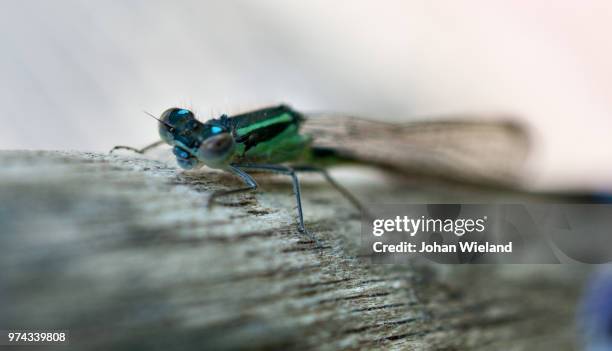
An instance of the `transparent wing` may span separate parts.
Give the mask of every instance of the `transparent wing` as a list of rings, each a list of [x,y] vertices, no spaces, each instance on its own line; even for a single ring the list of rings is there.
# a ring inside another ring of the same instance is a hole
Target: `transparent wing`
[[[427,175],[476,183],[515,185],[519,182],[523,171],[523,164],[529,150],[529,139],[527,131],[512,119],[507,116],[495,116],[487,118],[483,116],[457,116],[444,120],[398,124],[367,120],[353,117],[326,115],[313,115],[304,122],[302,129],[305,133],[313,136],[313,147],[334,149],[342,158],[377,166],[410,175]]]

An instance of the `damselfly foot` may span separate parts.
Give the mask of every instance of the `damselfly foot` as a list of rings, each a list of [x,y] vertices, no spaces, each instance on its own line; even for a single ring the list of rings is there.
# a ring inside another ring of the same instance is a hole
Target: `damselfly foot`
[[[321,243],[314,234],[310,233],[305,227],[302,227],[298,226],[298,230],[300,233],[300,234],[304,235],[314,242],[316,247],[320,249],[321,248],[323,247]]]

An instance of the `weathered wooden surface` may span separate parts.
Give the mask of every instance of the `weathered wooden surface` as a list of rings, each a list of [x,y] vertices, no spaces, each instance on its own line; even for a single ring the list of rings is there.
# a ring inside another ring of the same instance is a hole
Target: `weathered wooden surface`
[[[189,349],[211,350],[256,348],[299,349],[512,350],[565,350],[574,348],[573,312],[584,274],[584,267],[553,266],[414,266],[367,265],[356,258],[361,230],[354,209],[315,176],[303,185],[307,226],[324,242],[323,250],[295,232],[293,204],[289,183],[281,178],[262,178],[262,192],[225,199],[226,205],[207,211],[204,204],[211,191],[237,186],[237,180],[215,171],[182,172],[167,163],[140,156],[66,152],[0,151],[0,327],[69,329],[71,333],[71,348],[80,350]],[[412,184],[401,187],[376,182],[348,184],[361,198],[376,202],[401,202],[405,197],[431,199],[457,195],[437,187],[435,191]]]

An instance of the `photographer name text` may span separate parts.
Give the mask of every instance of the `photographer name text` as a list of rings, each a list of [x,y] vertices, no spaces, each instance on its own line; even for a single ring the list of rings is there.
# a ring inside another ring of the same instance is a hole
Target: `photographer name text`
[[[452,234],[458,238],[470,233],[484,233],[486,230],[487,216],[475,218],[435,219],[422,216],[418,218],[411,218],[407,216],[396,216],[395,218],[381,219],[375,219],[372,223],[372,235],[380,237],[387,233],[401,233],[411,240],[416,239],[417,234]],[[454,253],[458,252],[467,253],[511,253],[513,249],[513,243],[509,242],[501,244],[478,240],[465,240],[449,243],[442,243],[422,238],[424,240],[415,242],[405,241],[390,243],[379,241],[374,242],[372,246],[373,251],[377,253]]]

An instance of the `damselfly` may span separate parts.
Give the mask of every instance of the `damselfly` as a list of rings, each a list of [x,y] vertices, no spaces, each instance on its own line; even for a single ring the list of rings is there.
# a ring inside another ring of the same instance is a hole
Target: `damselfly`
[[[204,122],[198,121],[192,111],[180,108],[169,108],[159,118],[149,114],[159,122],[159,134],[162,140],[141,149],[125,146],[117,146],[111,150],[127,149],[142,153],[164,143],[171,145],[179,166],[184,169],[195,169],[206,166],[231,172],[243,180],[246,187],[212,193],[209,202],[210,206],[220,197],[255,190],[258,184],[248,172],[256,170],[279,173],[291,177],[297,205],[299,231],[313,238],[304,225],[300,186],[296,172],[317,172],[362,212],[364,208],[355,197],[331,177],[325,168],[341,163],[361,163],[380,167],[397,172],[435,176],[481,184],[508,184],[514,181],[527,150],[527,136],[523,129],[509,120],[492,121],[484,118],[397,124],[372,121],[357,118],[334,116],[306,116],[285,105],[279,105],[233,116],[224,115]]]

